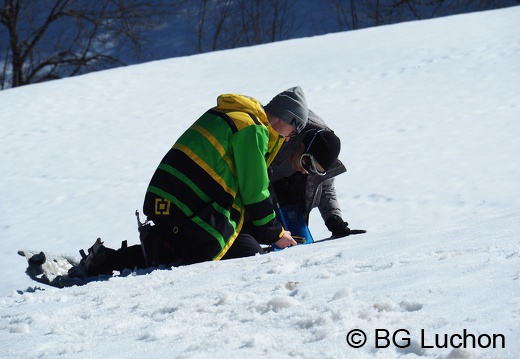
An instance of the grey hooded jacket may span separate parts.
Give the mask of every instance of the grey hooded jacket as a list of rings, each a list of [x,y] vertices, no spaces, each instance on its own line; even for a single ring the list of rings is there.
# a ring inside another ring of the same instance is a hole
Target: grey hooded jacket
[[[299,147],[307,131],[314,129],[325,129],[330,130],[321,117],[309,109],[309,115],[307,124],[303,131],[294,138],[283,144],[279,152],[271,165],[271,174],[270,179],[274,189],[275,194],[281,206],[287,205],[291,204],[297,206],[308,222],[309,215],[312,209],[318,207],[323,220],[326,221],[330,216],[335,215],[341,217],[341,211],[337,198],[334,183],[334,177],[346,171],[346,169],[342,162],[338,159],[334,164],[327,172],[326,176],[312,175],[313,174],[305,175],[298,172],[289,164],[288,159]]]

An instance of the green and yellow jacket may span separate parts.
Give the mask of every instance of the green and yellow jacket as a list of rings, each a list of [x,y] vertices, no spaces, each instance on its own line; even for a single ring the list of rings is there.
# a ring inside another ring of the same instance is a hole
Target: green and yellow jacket
[[[251,221],[255,238],[262,243],[271,243],[281,238],[284,230],[276,219],[274,210],[268,187],[269,183],[267,168],[271,163],[283,143],[283,138],[270,126],[266,115],[260,103],[254,99],[236,94],[226,94],[218,97],[216,107],[210,109],[197,120],[177,141],[161,162],[152,178],[145,197],[144,212],[148,217],[157,222],[171,227],[181,240],[190,241],[192,250],[197,251],[201,260],[219,260],[228,250],[241,230],[246,217]]]

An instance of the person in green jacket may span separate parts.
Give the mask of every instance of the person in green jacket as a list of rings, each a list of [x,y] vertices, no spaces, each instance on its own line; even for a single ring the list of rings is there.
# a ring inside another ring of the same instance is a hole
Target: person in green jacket
[[[277,220],[269,190],[268,168],[283,143],[303,130],[307,122],[308,112],[305,96],[301,88],[297,86],[284,91],[273,98],[265,107],[253,98],[235,94],[222,94],[217,99],[217,105],[206,112],[181,135],[162,160],[152,177],[145,196],[143,210],[147,218],[145,223],[140,225],[141,245],[127,247],[125,242],[120,250],[108,249],[99,239],[81,261],[87,275],[97,275],[134,267],[142,268],[161,265],[185,265],[206,261],[234,258],[254,255],[263,251],[259,243],[274,243],[282,249],[297,243]],[[247,221],[247,231],[243,228]]]

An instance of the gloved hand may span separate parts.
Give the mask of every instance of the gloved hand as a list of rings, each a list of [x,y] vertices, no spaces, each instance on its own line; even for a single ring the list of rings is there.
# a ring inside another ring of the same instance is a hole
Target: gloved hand
[[[327,219],[325,223],[328,229],[332,232],[333,236],[337,238],[344,237],[350,235],[357,234],[366,233],[366,230],[358,230],[356,229],[352,230],[348,227],[348,223],[344,221],[341,217],[336,215],[333,215]]]

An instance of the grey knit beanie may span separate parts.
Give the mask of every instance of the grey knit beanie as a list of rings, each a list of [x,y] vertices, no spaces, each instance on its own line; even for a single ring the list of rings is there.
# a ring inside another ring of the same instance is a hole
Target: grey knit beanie
[[[308,110],[304,93],[302,89],[298,86],[296,86],[281,93],[276,96],[264,107],[265,111],[296,128],[297,132],[300,133],[304,128],[308,119]]]

